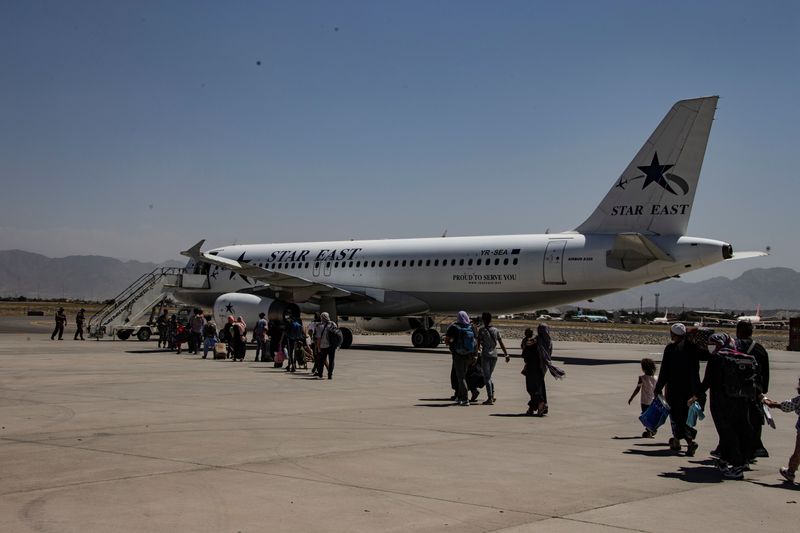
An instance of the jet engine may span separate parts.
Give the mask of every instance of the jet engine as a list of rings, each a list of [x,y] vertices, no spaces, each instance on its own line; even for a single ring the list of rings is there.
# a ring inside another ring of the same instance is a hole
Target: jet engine
[[[245,293],[226,293],[216,299],[213,310],[214,318],[219,328],[223,327],[229,315],[235,316],[242,316],[250,329],[258,319],[258,315],[263,312],[267,315],[267,320],[283,320],[286,314],[290,313],[294,316],[300,316],[299,307],[293,303],[267,298]]]

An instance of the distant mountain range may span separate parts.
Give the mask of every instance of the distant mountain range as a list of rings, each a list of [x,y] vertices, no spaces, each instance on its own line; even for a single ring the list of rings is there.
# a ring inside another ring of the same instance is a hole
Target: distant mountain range
[[[676,311],[684,307],[688,309],[753,310],[760,304],[763,310],[781,310],[800,309],[800,272],[787,268],[750,269],[734,280],[717,277],[699,282],[689,283],[674,279],[629,290],[596,299],[592,302],[580,302],[575,304],[594,309],[638,309],[641,295],[646,309],[654,307],[654,292],[660,293],[660,307]],[[172,261],[160,264],[121,260],[100,256],[70,256],[62,258],[50,258],[43,255],[17,250],[0,251],[0,296],[7,297],[20,296],[44,298],[69,298],[95,300],[113,298],[139,277],[160,266],[184,266],[182,262]]]
[[[766,316],[770,310],[778,311],[800,309],[800,273],[791,268],[759,268],[748,270],[735,279],[717,277],[698,282],[689,283],[676,279],[672,279],[597,298],[592,302],[577,303],[593,309],[621,309],[638,310],[642,296],[645,310],[654,308],[654,293],[660,293],[659,304],[660,309],[669,308],[670,311],[679,312],[682,308],[691,309],[754,311],[758,304]]]
[[[100,256],[70,256],[62,258],[50,258],[43,255],[17,250],[0,251],[0,296],[5,297],[23,296],[31,298],[65,298],[95,300],[102,300],[115,297],[140,276],[160,266],[185,266],[183,262],[171,261],[161,264],[132,261],[122,261],[113,258]]]

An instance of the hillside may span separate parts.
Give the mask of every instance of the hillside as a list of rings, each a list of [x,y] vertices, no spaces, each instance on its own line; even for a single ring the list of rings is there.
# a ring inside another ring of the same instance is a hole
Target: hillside
[[[140,276],[151,271],[159,266],[184,266],[180,263],[172,261],[159,265],[152,263],[133,261],[122,261],[112,258],[100,256],[71,256],[60,258],[51,258],[38,254],[17,250],[0,251],[0,295],[5,297],[20,296],[43,298],[74,298],[94,300],[113,298]]]

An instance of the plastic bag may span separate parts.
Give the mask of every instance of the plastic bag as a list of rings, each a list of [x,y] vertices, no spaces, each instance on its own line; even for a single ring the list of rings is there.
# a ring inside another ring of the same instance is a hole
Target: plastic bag
[[[696,425],[698,420],[704,420],[705,416],[701,406],[696,400],[689,408],[686,423],[687,426],[692,428]]]
[[[654,433],[662,425],[663,425],[669,416],[670,408],[664,397],[660,395],[656,398],[655,398],[646,411],[639,416],[639,419],[646,429]]]

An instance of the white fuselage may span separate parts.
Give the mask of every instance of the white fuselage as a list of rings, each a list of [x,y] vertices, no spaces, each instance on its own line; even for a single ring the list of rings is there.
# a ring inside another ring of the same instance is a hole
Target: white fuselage
[[[273,244],[235,245],[210,250],[211,254],[242,261],[270,270],[344,289],[362,298],[337,299],[337,312],[348,315],[384,317],[433,313],[452,313],[462,309],[473,311],[513,312],[564,304],[599,296],[682,274],[723,260],[724,242],[682,236],[649,237],[675,261],[657,260],[630,272],[607,266],[606,256],[613,247],[617,235],[562,233],[552,234],[464,237]],[[264,285],[245,280],[222,267],[211,266],[208,291],[176,291],[177,299],[206,306],[213,296]]]

